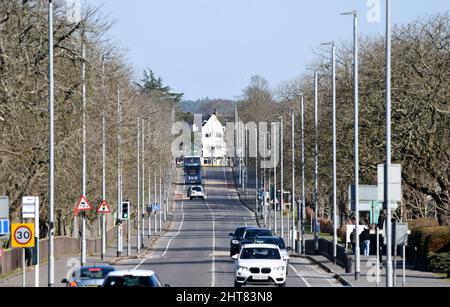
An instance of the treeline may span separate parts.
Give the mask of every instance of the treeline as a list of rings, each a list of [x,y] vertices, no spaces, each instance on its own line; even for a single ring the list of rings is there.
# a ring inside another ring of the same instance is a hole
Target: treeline
[[[104,113],[106,121],[107,200],[115,211],[117,200],[117,186],[118,132],[120,127],[122,137],[121,154],[123,161],[123,197],[136,203],[137,191],[137,127],[138,117],[145,118],[147,174],[159,174],[159,166],[163,168],[163,176],[167,175],[164,169],[171,167],[170,145],[172,118],[172,110],[184,95],[175,93],[149,70],[145,72],[142,80],[135,82],[133,72],[119,46],[108,40],[106,34],[111,24],[96,8],[84,7],[81,22],[72,23],[67,20],[62,1],[56,1],[54,22],[55,112],[55,218],[57,235],[71,235],[75,228],[73,215],[74,209],[82,193],[82,92],[81,71],[82,63],[86,62],[87,113],[87,199],[97,208],[102,197],[102,121]],[[48,52],[47,1],[41,0],[26,1],[12,0],[1,0],[0,5],[0,134],[0,194],[9,196],[11,204],[11,217],[13,221],[20,221],[22,196],[41,196],[41,222],[44,226],[48,219],[48,122]],[[97,215],[92,212],[89,216],[88,235],[97,236]],[[81,46],[83,41],[86,47],[86,58],[82,59]],[[111,214],[108,219],[108,228],[114,222]],[[118,113],[118,100],[121,106],[121,122]]]
[[[450,207],[450,13],[446,12],[421,18],[407,24],[396,26],[393,31],[392,62],[392,125],[393,133],[392,146],[393,162],[403,166],[403,189],[404,201],[396,213],[396,218],[413,219],[427,217],[437,218],[440,225],[449,225]],[[331,57],[330,48],[319,49],[317,59],[310,65],[307,73],[292,81],[287,82],[275,91],[270,90],[266,80],[256,76],[244,93],[239,109],[240,116],[247,121],[276,121],[279,115],[284,116],[285,132],[286,189],[291,189],[291,108],[296,111],[296,177],[299,184],[301,171],[300,156],[300,115],[299,110],[301,93],[305,94],[306,160],[307,204],[313,206],[314,180],[314,84],[313,71],[319,72],[319,213],[321,217],[330,218],[332,214],[332,114]],[[360,55],[360,184],[377,184],[377,165],[386,161],[385,84],[385,36],[372,36],[361,38]],[[354,161],[354,112],[352,59],[352,43],[337,44],[337,79],[338,195],[339,213],[345,222],[352,217],[348,209],[348,186],[353,183]],[[295,188],[300,194],[300,184]]]

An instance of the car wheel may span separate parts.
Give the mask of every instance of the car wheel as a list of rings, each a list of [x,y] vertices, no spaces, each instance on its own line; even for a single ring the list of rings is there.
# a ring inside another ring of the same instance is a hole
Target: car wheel
[[[285,283],[278,285],[278,288],[286,288],[287,284],[286,281]]]
[[[238,288],[242,288],[243,285],[235,281],[235,286],[233,287]]]

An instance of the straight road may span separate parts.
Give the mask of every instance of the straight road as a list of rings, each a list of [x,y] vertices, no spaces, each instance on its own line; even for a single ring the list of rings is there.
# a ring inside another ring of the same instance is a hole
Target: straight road
[[[142,269],[155,271],[165,284],[167,283],[174,287],[234,287],[234,262],[229,255],[229,233],[242,226],[257,226],[254,214],[239,201],[232,174],[230,168],[206,168],[204,172],[204,181],[206,193],[206,200],[187,200],[185,192],[187,188],[182,177],[178,177],[177,198],[170,228],[155,244],[151,251],[143,259],[133,260],[126,260],[116,265],[117,269]],[[332,287],[341,286],[332,276],[303,258],[291,259],[291,265],[289,270],[288,287]]]

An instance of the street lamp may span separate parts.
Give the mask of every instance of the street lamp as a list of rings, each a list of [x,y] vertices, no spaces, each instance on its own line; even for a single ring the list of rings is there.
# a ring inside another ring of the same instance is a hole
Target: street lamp
[[[53,46],[53,0],[49,0],[48,5],[48,35],[49,57],[49,70],[48,72],[49,76],[48,87],[49,95],[48,99],[49,111],[49,172],[48,176],[49,180],[49,229],[49,244],[48,267],[48,287],[54,287],[54,268],[55,264],[54,251],[54,169],[54,115],[54,74],[53,63],[54,59]]]
[[[352,11],[350,12],[342,13],[342,15],[353,16],[353,22],[354,60],[354,70],[354,95],[355,121],[354,125],[355,135],[355,162],[354,185],[355,193],[354,191],[355,213],[355,220],[356,228],[355,235],[356,239],[355,256],[355,263],[356,267],[355,274],[355,280],[358,280],[360,275],[360,251],[359,228],[359,84],[358,77],[359,79],[358,70],[358,38],[357,31],[358,27],[357,16],[357,11]]]
[[[334,41],[330,42],[321,44],[327,46],[332,46],[332,93],[333,123],[333,256],[334,264],[336,264],[337,256],[337,146],[336,115],[336,61],[335,43]]]

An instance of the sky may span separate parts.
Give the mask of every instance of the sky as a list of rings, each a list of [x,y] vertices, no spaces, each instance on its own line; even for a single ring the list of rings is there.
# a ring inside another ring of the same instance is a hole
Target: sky
[[[385,34],[385,0],[127,0],[85,0],[89,5],[100,6],[101,13],[108,16],[115,22],[108,35],[114,41],[127,51],[127,57],[139,77],[145,68],[150,68],[177,92],[185,93],[185,99],[194,100],[207,97],[214,98],[234,99],[239,97],[253,75],[261,75],[269,81],[270,86],[274,89],[284,82],[295,78],[305,71],[309,63],[315,58],[314,51],[323,42],[352,40],[352,17],[339,15],[343,12],[357,10],[359,15],[359,30],[361,34]],[[432,14],[450,10],[450,0],[392,0],[392,23],[403,23],[411,21],[420,15]]]

